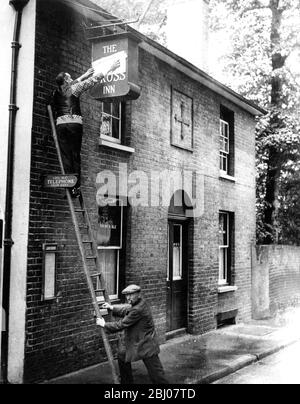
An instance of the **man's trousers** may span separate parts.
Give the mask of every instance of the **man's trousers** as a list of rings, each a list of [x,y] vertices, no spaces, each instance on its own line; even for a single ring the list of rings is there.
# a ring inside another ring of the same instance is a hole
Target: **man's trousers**
[[[81,182],[81,155],[80,157],[82,141],[83,129],[82,124],[72,123],[67,123],[63,124],[57,125],[57,135],[62,157],[64,167],[66,174],[78,174],[78,179],[76,187],[79,187]]]
[[[150,379],[153,384],[169,384],[165,376],[164,370],[158,355],[154,355],[153,357],[147,358],[142,359],[147,369]],[[131,362],[125,362],[125,353],[119,353],[118,358],[119,368],[120,372],[121,384],[132,384],[134,383],[132,371],[132,367]]]

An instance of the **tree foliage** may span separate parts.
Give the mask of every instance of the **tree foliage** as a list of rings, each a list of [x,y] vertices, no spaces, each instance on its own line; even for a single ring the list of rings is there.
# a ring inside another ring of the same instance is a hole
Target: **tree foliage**
[[[226,74],[228,85],[248,98],[262,105],[269,111],[268,115],[258,121],[257,130],[257,206],[258,242],[265,243],[276,242],[300,244],[300,226],[299,228],[300,202],[294,195],[299,195],[300,181],[298,170],[300,159],[300,127],[299,123],[300,77],[300,2],[292,0],[211,0],[211,28],[213,32],[226,33],[230,40],[227,52],[222,57],[223,70]]]
[[[92,0],[101,7],[117,17],[118,17],[127,21],[133,21],[144,15],[145,9],[148,9],[142,24],[139,27],[137,22],[133,27],[138,29],[146,35],[155,40],[165,45],[165,37],[162,28],[164,27],[166,19],[166,11],[169,1],[170,0],[152,0],[151,5],[149,0]],[[150,7],[148,7],[150,3]]]

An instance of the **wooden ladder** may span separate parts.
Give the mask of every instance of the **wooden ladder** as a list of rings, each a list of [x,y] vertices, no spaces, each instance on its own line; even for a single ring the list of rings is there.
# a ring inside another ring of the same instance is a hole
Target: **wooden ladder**
[[[66,188],[66,194],[69,206],[79,248],[83,266],[83,270],[85,275],[95,312],[97,317],[101,318],[102,316],[97,295],[102,294],[106,302],[110,303],[110,300],[105,281],[101,268],[98,252],[98,248],[93,236],[93,232],[88,213],[82,195],[78,199],[80,204],[80,208],[75,207],[69,188]],[[105,331],[102,327],[99,327],[112,374],[114,383],[119,385],[119,380],[116,369],[111,347]],[[48,104],[48,111],[54,140],[57,151],[60,168],[63,175],[65,174],[61,153],[58,141],[55,123],[51,106]],[[88,240],[84,240],[81,233],[80,226],[77,215],[81,214],[84,223],[84,227],[87,231]],[[95,274],[92,274],[91,267],[89,264],[94,264]],[[88,256],[87,249],[91,252]],[[90,248],[85,248],[86,246]]]

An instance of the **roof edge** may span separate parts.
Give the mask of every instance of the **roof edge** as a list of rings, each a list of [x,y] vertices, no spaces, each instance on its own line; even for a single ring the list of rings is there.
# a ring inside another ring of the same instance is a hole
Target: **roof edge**
[[[244,97],[227,86],[223,84],[191,63],[145,35],[131,27],[127,28],[143,42],[140,45],[142,48],[160,59],[173,66],[190,77],[203,84],[215,92],[236,104],[250,113],[255,116],[267,115],[268,111],[262,107]]]
[[[155,41],[128,25],[127,27],[129,32],[130,32],[143,42],[139,45],[145,50],[174,67],[185,74],[209,88],[216,93],[222,96],[255,116],[260,116],[265,115],[269,112],[255,103],[247,99],[230,88],[223,84],[188,61],[168,49],[164,46]],[[104,10],[91,0],[77,0],[77,4],[92,5],[101,12],[106,12]],[[59,1],[67,4],[72,2],[69,0],[60,0]],[[118,18],[108,13],[107,13],[107,18]],[[99,15],[95,13],[92,18],[96,16],[99,21]],[[76,7],[76,2],[73,2],[74,6]]]

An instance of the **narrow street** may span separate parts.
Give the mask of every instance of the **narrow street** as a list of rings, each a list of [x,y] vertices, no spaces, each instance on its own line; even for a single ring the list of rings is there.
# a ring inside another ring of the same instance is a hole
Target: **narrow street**
[[[262,360],[255,364],[247,367],[237,372],[214,383],[215,384],[300,384],[300,364],[299,360],[300,354],[300,341],[275,354]]]

